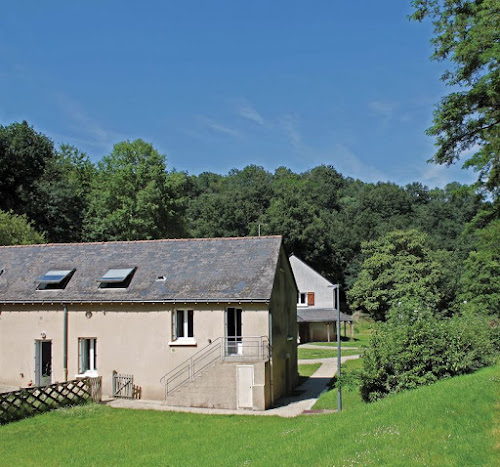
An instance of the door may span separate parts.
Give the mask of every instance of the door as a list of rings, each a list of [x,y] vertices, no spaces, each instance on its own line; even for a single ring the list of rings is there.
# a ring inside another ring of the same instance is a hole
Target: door
[[[52,366],[52,341],[42,340],[44,341],[38,340],[35,343],[35,384],[38,386],[46,386],[51,384]]]
[[[253,395],[254,369],[253,365],[242,365],[237,367],[237,408],[253,408]]]
[[[234,308],[226,308],[226,355],[242,355],[242,310]]]

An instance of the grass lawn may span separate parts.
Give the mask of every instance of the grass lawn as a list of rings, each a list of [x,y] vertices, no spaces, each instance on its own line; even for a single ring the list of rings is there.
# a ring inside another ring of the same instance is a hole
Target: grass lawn
[[[434,385],[390,396],[380,402],[363,405],[341,413],[283,419],[275,417],[241,416],[234,415],[224,416],[113,409],[105,406],[91,405],[57,411],[0,427],[1,453],[0,464],[8,466],[27,465],[85,466],[92,465],[156,465],[189,466],[194,465],[221,466],[326,466],[356,465],[373,466],[387,465],[408,466],[496,466],[499,458],[498,443],[500,365],[468,375],[442,381]]]
[[[337,342],[308,342],[308,344],[327,347],[332,347],[336,348],[337,346]],[[354,347],[358,348],[360,347],[357,341],[352,340],[354,341],[341,341],[341,346],[342,348],[349,347],[347,348]]]
[[[321,363],[315,363],[311,364],[302,364],[298,365],[298,371],[299,377],[298,386],[299,386],[305,383],[312,374],[314,374],[321,365]]]
[[[343,411],[348,410],[350,411],[367,404],[362,401],[359,388],[343,388],[342,393],[342,401]],[[331,387],[329,390],[323,393],[313,407],[313,409],[337,409],[337,389],[333,387],[334,382],[336,378],[332,378]],[[345,374],[353,370],[362,370],[362,359],[357,359],[355,360],[350,360],[342,364],[342,372]]]
[[[312,359],[329,358],[336,357],[337,353],[336,349],[324,348],[326,349],[314,349],[298,348],[298,359]],[[341,352],[342,356],[356,355],[360,355],[360,350],[344,350]]]
[[[321,363],[314,363],[312,364],[302,364],[298,365],[298,370],[299,376],[309,377],[317,371],[321,365]]]

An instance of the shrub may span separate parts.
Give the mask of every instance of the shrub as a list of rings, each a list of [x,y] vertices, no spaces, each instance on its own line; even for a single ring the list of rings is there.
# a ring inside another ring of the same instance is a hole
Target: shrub
[[[369,346],[364,355],[364,364],[361,379],[361,395],[366,402],[376,400],[390,393],[415,388],[421,385],[430,384],[439,379],[475,371],[479,368],[494,363],[498,356],[498,326],[492,327],[490,320],[478,313],[467,312],[448,318],[439,318],[434,316],[428,308],[416,308],[412,303],[390,309],[388,322],[378,323],[373,332]]]

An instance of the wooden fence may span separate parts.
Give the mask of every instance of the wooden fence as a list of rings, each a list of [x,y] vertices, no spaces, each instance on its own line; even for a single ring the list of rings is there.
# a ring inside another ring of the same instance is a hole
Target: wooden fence
[[[41,413],[63,407],[82,404],[90,400],[95,402],[99,402],[101,398],[101,377],[95,378],[84,378],[61,383],[54,384],[43,387],[26,388],[16,391],[5,393],[0,393],[0,424],[4,424],[12,421],[18,420]]]

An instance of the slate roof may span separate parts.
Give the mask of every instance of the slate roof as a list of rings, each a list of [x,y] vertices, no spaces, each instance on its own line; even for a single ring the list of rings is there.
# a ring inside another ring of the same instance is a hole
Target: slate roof
[[[0,303],[141,302],[212,301],[251,301],[264,302],[270,300],[282,241],[281,235],[261,237],[193,239],[67,244],[55,244],[0,247],[0,296]],[[137,267],[128,289],[100,289],[98,280],[111,268],[131,268]],[[38,279],[50,270],[64,269],[76,269],[64,290],[37,290]],[[157,280],[164,275],[166,280]]]
[[[337,320],[337,313],[331,309],[309,308],[305,308],[297,307],[297,322],[333,322]],[[353,322],[352,316],[346,314],[341,312],[341,322]]]

